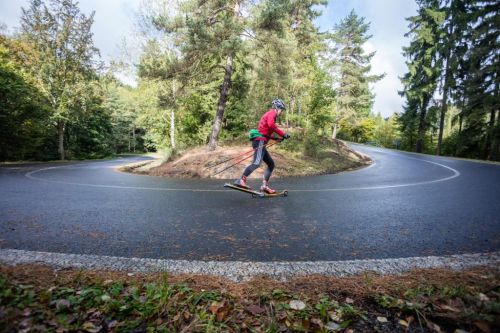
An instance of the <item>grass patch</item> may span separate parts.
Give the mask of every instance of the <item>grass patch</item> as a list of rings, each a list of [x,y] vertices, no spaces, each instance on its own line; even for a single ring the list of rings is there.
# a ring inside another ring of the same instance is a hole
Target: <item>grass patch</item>
[[[381,276],[370,274],[346,278],[315,276],[299,278],[284,282],[260,278],[245,283],[236,283],[210,276],[170,276],[164,273],[139,275],[120,272],[101,272],[74,270],[57,271],[45,266],[0,266],[0,332],[9,332],[236,332],[427,332],[464,330],[468,332],[494,332],[500,329],[500,289],[498,269],[487,268],[458,272],[442,270],[420,270],[397,276]]]

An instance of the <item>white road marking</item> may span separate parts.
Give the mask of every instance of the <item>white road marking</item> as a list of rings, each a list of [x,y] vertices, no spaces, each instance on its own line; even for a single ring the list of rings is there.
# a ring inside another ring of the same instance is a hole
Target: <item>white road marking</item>
[[[133,258],[95,255],[71,254],[7,249],[0,249],[0,263],[11,265],[28,264],[38,263],[61,268],[81,268],[98,270],[102,269],[119,271],[140,272],[156,272],[165,271],[176,274],[199,274],[221,276],[235,281],[248,280],[255,276],[266,276],[271,278],[283,280],[294,277],[315,274],[331,276],[349,276],[368,271],[372,271],[381,274],[399,274],[413,269],[430,268],[446,268],[458,270],[481,266],[500,267],[500,252],[419,257],[333,261],[315,261],[289,262],[285,261],[273,262],[219,261],[177,260],[141,258]]]
[[[420,159],[409,157],[403,157],[406,158],[413,159],[437,165],[444,168],[448,169],[453,172],[453,175],[443,178],[433,180],[418,182],[402,184],[390,185],[377,186],[363,187],[343,188],[325,189],[314,189],[292,190],[295,192],[319,192],[340,191],[363,190],[368,190],[383,189],[405,187],[430,184],[450,180],[459,176],[460,176],[460,172],[457,170],[442,164],[435,162]],[[360,170],[366,170],[362,169]]]
[[[447,181],[460,176],[460,172],[448,166],[439,163],[421,159],[405,156],[398,156],[404,158],[411,159],[436,165],[450,170],[453,174],[447,177],[427,181],[399,184],[375,186],[341,188],[319,189],[288,189],[289,192],[324,192],[347,191],[370,190],[375,190],[395,188],[425,185],[434,183]],[[216,189],[170,188],[143,187],[114,185],[92,184],[81,183],[53,180],[49,180],[42,178],[33,176],[33,174],[44,171],[59,168],[75,167],[75,165],[70,166],[60,166],[50,167],[32,171],[25,174],[26,177],[33,180],[80,186],[84,186],[102,188],[132,189],[139,190],[168,191],[178,191],[201,192],[223,192],[228,191],[223,189],[218,190]],[[362,171],[374,166],[376,164],[374,163],[366,168],[357,171]]]

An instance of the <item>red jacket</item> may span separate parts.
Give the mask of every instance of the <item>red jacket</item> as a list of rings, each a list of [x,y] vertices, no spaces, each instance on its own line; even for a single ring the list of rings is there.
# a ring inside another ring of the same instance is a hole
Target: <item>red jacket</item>
[[[267,142],[271,137],[274,132],[281,136],[284,136],[285,132],[278,128],[275,123],[277,116],[277,109],[270,109],[262,116],[259,122],[258,127],[258,131],[265,136],[264,137],[256,138],[256,140],[264,140]]]

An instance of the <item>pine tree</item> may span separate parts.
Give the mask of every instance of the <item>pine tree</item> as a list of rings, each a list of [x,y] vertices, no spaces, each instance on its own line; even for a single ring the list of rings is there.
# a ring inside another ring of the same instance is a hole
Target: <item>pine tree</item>
[[[459,83],[459,72],[460,64],[468,47],[467,38],[468,22],[467,1],[462,0],[442,0],[441,9],[445,16],[444,20],[440,27],[441,32],[438,42],[439,49],[437,54],[441,57],[442,67],[441,79],[442,85],[442,98],[441,102],[438,141],[436,148],[436,156],[441,154],[443,136],[447,111],[450,104],[456,104],[460,98],[460,94],[454,93]]]
[[[412,39],[410,45],[404,49],[404,54],[408,59],[407,64],[409,72],[401,79],[405,89],[400,93],[406,97],[405,115],[399,119],[403,122],[403,131],[414,129],[415,121],[418,123],[415,146],[415,152],[422,152],[424,148],[424,141],[428,125],[426,118],[427,112],[434,94],[437,88],[442,60],[438,54],[438,41],[441,33],[440,26],[444,20],[444,14],[439,7],[439,1],[435,0],[419,0],[420,7],[418,15],[408,19],[410,22],[410,32],[405,35]]]
[[[375,51],[368,54],[364,54],[363,45],[372,37],[368,33],[370,24],[365,22],[364,17],[360,17],[353,11],[335,27],[335,31],[331,37],[334,45],[331,51],[333,59],[333,66],[337,68],[338,75],[337,102],[337,122],[342,120],[354,123],[360,119],[369,115],[374,100],[374,96],[369,87],[369,84],[382,79],[384,75],[370,75],[371,67],[371,60],[375,54]],[[334,128],[334,137],[336,132]]]
[[[499,140],[500,136],[499,115],[500,104],[498,95],[500,79],[498,75],[500,68],[499,38],[500,34],[499,10],[497,1],[490,1],[470,2],[469,7],[470,26],[468,36],[469,47],[465,55],[463,86],[462,90],[464,103],[462,112],[466,122],[465,130],[461,132],[461,143],[460,154],[478,152],[480,158],[491,159],[500,159]]]

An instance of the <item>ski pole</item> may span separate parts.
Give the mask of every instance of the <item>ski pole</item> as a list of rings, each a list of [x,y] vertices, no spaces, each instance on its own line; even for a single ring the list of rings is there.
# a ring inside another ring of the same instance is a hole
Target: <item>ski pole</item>
[[[244,155],[251,153],[253,153],[259,147],[255,148],[237,155],[222,161],[212,165],[206,167],[209,169],[227,162],[237,158]],[[266,147],[269,147],[277,143],[277,141],[270,144],[266,145]]]
[[[206,168],[211,168],[222,164],[234,159],[241,156],[251,153],[253,153],[257,148],[250,150],[245,152],[229,158],[227,159],[212,165],[211,165]]]
[[[211,175],[211,177],[212,177],[219,174],[228,169],[251,157],[252,157],[252,154],[241,159],[225,168]],[[279,142],[280,141],[276,141],[268,145],[265,146],[268,147],[269,147]],[[258,147],[252,150],[253,151],[258,148]]]
[[[228,169],[232,167],[249,158],[253,156],[252,155],[248,155],[250,156],[247,156],[241,159],[225,168],[211,175],[211,177],[212,177],[219,174]]]

